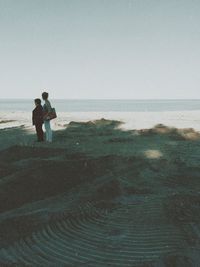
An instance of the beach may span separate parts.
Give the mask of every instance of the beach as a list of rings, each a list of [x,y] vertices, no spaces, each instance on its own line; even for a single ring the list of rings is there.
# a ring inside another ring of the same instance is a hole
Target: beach
[[[52,144],[42,143],[36,143],[35,134],[27,113],[20,117],[18,113],[11,116],[1,116],[3,128],[0,132],[1,151],[0,156],[1,177],[0,182],[0,234],[1,238],[0,261],[0,266],[142,266],[198,266],[200,259],[199,255],[200,243],[200,169],[199,165],[200,155],[200,140],[198,112],[191,111],[183,113],[158,113],[59,113],[58,119],[53,122],[54,134],[54,140]]]
[[[57,0],[0,0],[1,57],[0,102],[0,267],[200,267],[200,56],[200,1],[145,1],[87,0],[81,1]]]

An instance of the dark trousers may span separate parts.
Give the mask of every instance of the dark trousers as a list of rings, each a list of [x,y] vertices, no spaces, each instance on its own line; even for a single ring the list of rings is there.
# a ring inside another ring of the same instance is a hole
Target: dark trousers
[[[44,133],[42,128],[42,124],[36,124],[35,126],[37,135],[38,141],[44,141]]]

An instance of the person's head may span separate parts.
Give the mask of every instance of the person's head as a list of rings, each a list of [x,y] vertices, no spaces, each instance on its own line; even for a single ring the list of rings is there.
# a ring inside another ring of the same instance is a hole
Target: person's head
[[[34,100],[36,106],[41,105],[41,100],[38,98]]]
[[[49,95],[47,92],[43,92],[42,94],[42,98],[43,100],[47,100]]]

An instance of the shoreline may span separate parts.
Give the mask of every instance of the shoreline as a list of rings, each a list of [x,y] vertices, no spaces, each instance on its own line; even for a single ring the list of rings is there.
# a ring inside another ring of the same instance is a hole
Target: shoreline
[[[102,118],[109,120],[117,120],[123,122],[122,128],[129,130],[134,130],[146,129],[151,128],[158,124],[162,124],[169,127],[184,128],[192,128],[200,132],[200,111],[177,111],[145,112],[138,112],[57,112],[58,118],[52,121],[52,125],[55,130],[59,129],[68,124],[72,121],[83,122],[98,120]],[[6,112],[0,111],[0,129],[8,128],[13,127],[18,127],[23,125],[27,127],[31,127],[32,116],[31,112]]]

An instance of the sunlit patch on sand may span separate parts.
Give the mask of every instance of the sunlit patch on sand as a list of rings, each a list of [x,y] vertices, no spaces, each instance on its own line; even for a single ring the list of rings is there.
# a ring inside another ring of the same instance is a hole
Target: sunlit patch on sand
[[[173,127],[169,127],[162,124],[159,124],[154,127],[155,128],[149,129],[144,129],[137,131],[141,134],[148,136],[156,134],[161,136],[164,135],[176,140],[176,141],[181,140],[186,140],[195,141],[200,140],[200,132],[197,131],[192,128],[186,128],[178,129]]]
[[[153,129],[154,134],[155,133],[162,134],[169,134],[175,131],[176,131],[176,129],[171,127],[166,126],[162,124],[160,124],[156,125]]]
[[[186,140],[200,140],[200,133],[196,131],[192,128],[177,129],[172,127],[168,127],[164,125],[160,124],[158,124],[153,128],[153,132],[159,134],[173,134],[178,136]]]
[[[146,150],[144,153],[147,158],[152,159],[158,159],[162,157],[164,155],[158,150]]]
[[[200,140],[200,133],[191,128],[187,129],[182,129],[178,130],[179,134],[185,139],[188,140]]]

